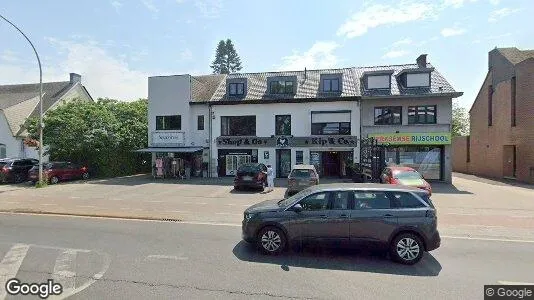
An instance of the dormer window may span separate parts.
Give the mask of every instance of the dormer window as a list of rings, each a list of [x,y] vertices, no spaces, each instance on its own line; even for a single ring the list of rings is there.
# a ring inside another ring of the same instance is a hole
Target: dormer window
[[[232,96],[244,96],[245,84],[241,82],[242,83],[229,83],[229,89],[228,87],[229,95]]]
[[[340,90],[339,82],[339,78],[327,78],[322,80],[323,87],[323,91],[326,92],[339,92]]]
[[[389,74],[384,74],[380,75],[368,75],[367,78],[367,89],[390,89],[391,83],[391,78]]]
[[[270,82],[269,90],[271,94],[293,94],[294,92],[294,82],[289,80],[275,80]]]
[[[430,85],[430,72],[425,72],[423,73],[407,73],[406,76],[406,86],[407,88],[418,87],[429,87]]]

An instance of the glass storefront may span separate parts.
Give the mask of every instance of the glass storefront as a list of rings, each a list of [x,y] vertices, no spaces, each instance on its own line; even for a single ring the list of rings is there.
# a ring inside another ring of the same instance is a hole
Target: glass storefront
[[[438,145],[432,146],[421,146],[409,146],[387,147],[385,151],[385,157],[386,165],[394,165],[410,167],[416,170],[423,175],[425,179],[438,180],[442,180],[442,169],[443,147]]]

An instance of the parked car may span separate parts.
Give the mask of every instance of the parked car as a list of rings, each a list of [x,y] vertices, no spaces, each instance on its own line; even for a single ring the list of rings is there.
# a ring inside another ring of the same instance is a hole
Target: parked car
[[[27,181],[28,172],[33,166],[38,164],[40,162],[35,159],[9,158],[7,159],[0,159],[0,182],[10,182],[17,183]]]
[[[234,189],[239,190],[245,188],[254,188],[259,189],[263,191],[267,183],[267,175],[263,172],[267,172],[267,168],[264,164],[260,163],[249,163],[239,166],[234,179]]]
[[[384,169],[381,175],[381,182],[388,184],[398,184],[415,187],[421,189],[426,190],[431,196],[432,190],[431,185],[425,180],[421,174],[414,169],[409,167],[391,166]]]
[[[43,174],[50,184],[55,184],[61,181],[69,180],[74,179],[88,179],[89,175],[88,168],[83,166],[84,167],[68,162],[51,162],[43,164]],[[39,180],[38,174],[39,168],[38,166],[34,166],[28,173],[28,179],[34,183]]]
[[[311,186],[319,184],[319,176],[316,170],[314,165],[295,165],[288,176],[288,180],[287,195],[290,196],[298,192],[302,191],[302,190]]]
[[[242,223],[242,236],[245,241],[255,243],[262,252],[268,254],[279,254],[290,244],[297,242],[346,242],[350,245],[377,245],[389,250],[390,259],[405,264],[414,264],[422,258],[424,252],[439,248],[441,240],[437,227],[436,211],[427,192],[416,188],[398,185],[344,183],[313,186],[302,191],[289,198],[278,201],[268,200],[249,207],[244,212],[244,219]]]

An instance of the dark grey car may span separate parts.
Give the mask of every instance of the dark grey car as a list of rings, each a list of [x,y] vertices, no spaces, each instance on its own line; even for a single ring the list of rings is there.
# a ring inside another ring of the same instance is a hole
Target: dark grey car
[[[377,244],[388,248],[391,258],[399,263],[412,264],[417,262],[422,258],[424,251],[434,250],[440,246],[440,238],[437,228],[436,211],[426,191],[405,186],[370,184],[331,184],[310,187],[287,199],[278,201],[274,200],[265,201],[252,206],[245,210],[242,225],[242,236],[245,241],[255,243],[264,253],[277,254],[284,250],[290,243],[306,241],[329,242],[346,242],[352,244]]]

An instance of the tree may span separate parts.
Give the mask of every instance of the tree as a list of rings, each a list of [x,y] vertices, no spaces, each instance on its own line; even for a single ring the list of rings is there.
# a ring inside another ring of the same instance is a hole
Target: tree
[[[467,112],[465,108],[461,107],[457,102],[453,102],[452,109],[452,125],[451,132],[453,137],[458,136],[464,136],[469,135],[470,120]]]
[[[239,56],[231,40],[227,39],[226,41],[222,40],[219,42],[216,51],[215,58],[211,66],[214,74],[226,74],[238,72],[242,69],[241,61]]]

